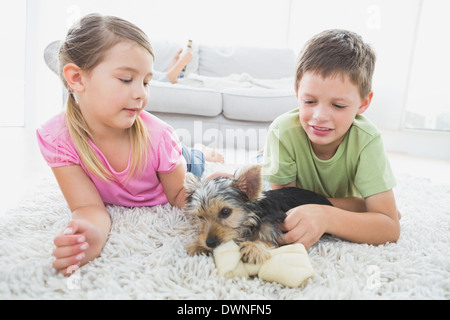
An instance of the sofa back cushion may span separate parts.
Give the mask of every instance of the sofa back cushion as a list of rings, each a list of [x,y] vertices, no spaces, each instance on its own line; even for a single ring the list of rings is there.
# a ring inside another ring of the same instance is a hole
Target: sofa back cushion
[[[294,76],[295,70],[295,55],[293,51],[289,49],[259,48],[249,47],[216,47],[201,45],[199,47],[199,57],[198,74],[207,76],[220,77],[227,76],[234,73],[238,74],[247,73],[255,78],[262,79],[275,79]]]

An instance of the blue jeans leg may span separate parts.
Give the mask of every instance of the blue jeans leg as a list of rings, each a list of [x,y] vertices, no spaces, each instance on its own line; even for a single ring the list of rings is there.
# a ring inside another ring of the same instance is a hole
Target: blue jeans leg
[[[184,145],[182,145],[182,154],[186,161],[187,165],[187,171],[192,173],[198,177],[201,178],[205,170],[205,158],[204,154],[200,150],[188,148]]]

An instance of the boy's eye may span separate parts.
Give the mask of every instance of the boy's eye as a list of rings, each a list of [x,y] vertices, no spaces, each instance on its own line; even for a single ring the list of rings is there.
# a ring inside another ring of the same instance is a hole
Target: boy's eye
[[[306,104],[313,104],[316,102],[312,100],[304,100],[303,102]]]
[[[130,83],[132,80],[133,79],[118,79],[124,83]]]
[[[344,109],[346,106],[343,105],[333,104],[333,106],[339,109]]]

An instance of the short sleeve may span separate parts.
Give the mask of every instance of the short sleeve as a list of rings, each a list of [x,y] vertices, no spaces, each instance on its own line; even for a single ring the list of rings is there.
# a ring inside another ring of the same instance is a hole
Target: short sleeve
[[[355,185],[361,194],[363,198],[379,193],[390,190],[397,184],[394,176],[382,142],[381,136],[379,135],[370,142],[361,152],[355,178]]]
[[[46,128],[41,128],[36,131],[38,144],[41,152],[45,160],[50,167],[59,167],[71,165],[80,165],[80,159],[78,154],[74,146],[70,142],[70,136],[66,135],[62,135],[54,134]]]
[[[181,144],[178,137],[171,127],[169,125],[163,129],[160,139],[157,152],[158,156],[157,167],[155,168],[156,172],[163,173],[169,173],[173,171],[181,161],[182,153],[182,149]]]
[[[281,140],[279,130],[275,128],[271,128],[268,135],[264,154],[262,170],[264,178],[270,182],[282,185],[295,181],[297,176],[297,167],[293,156],[289,149]]]

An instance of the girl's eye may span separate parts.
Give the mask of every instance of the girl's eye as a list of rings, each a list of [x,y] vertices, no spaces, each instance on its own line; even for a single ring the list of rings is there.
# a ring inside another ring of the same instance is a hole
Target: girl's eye
[[[132,79],[118,79],[124,83],[131,83]]]

